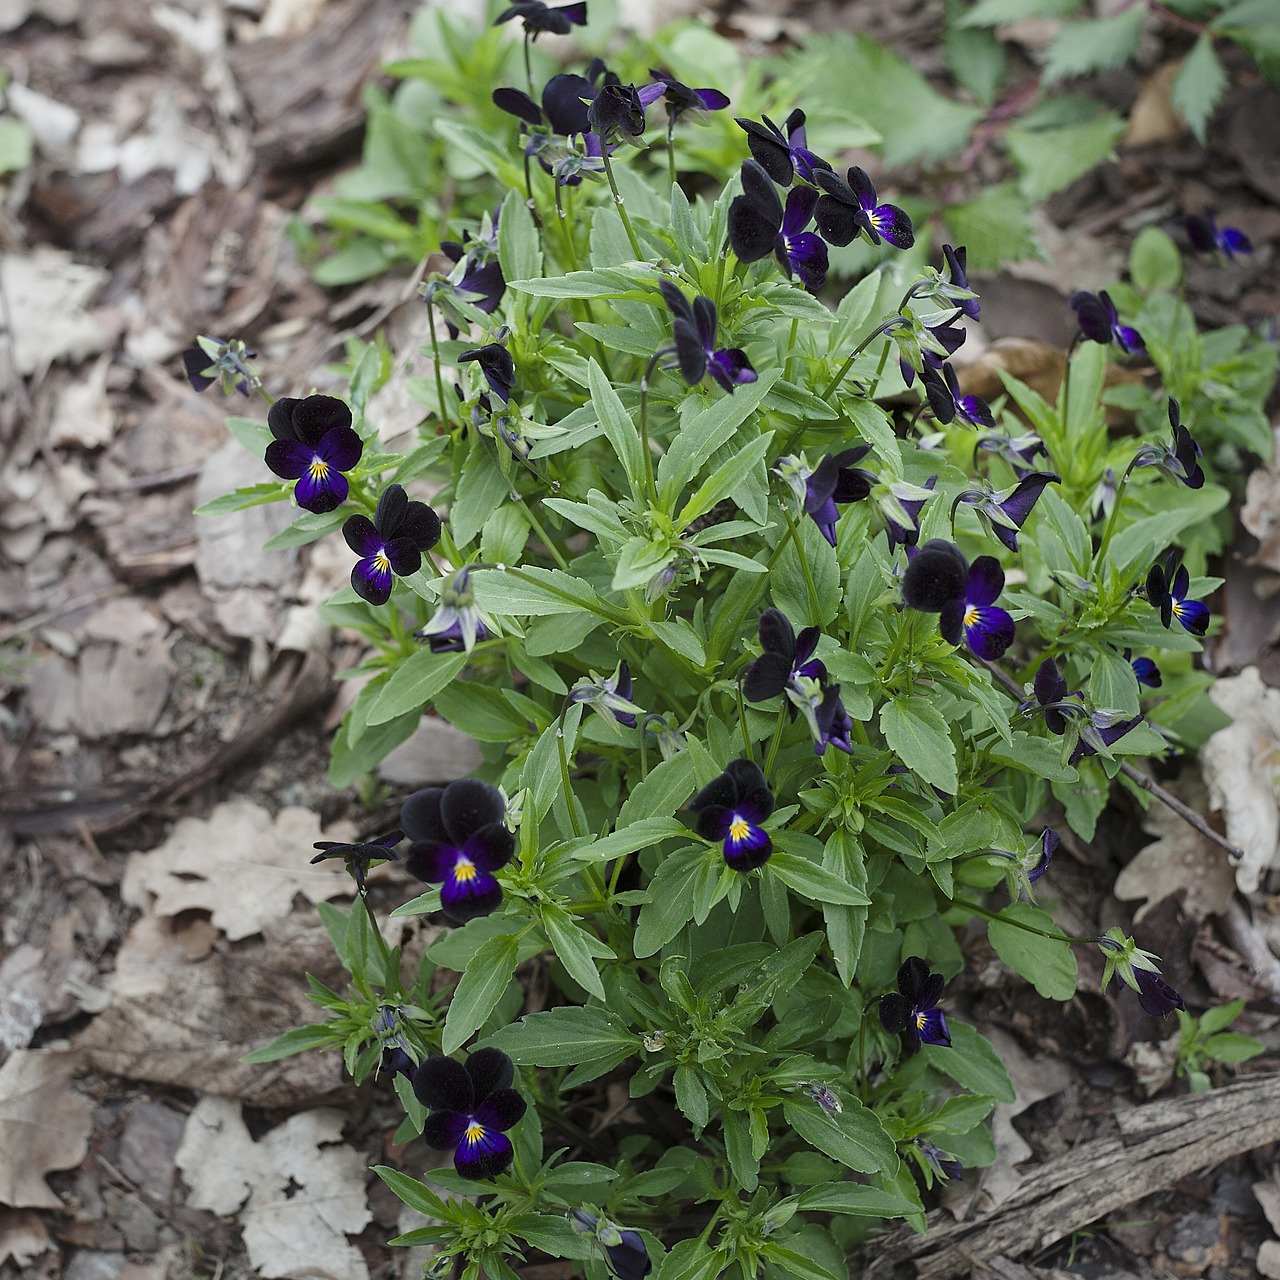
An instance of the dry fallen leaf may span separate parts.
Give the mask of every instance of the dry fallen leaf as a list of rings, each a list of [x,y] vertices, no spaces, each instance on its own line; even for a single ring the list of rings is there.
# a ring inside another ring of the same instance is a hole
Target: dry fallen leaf
[[[1125,147],[1138,147],[1169,142],[1179,137],[1186,127],[1184,120],[1172,105],[1171,94],[1173,84],[1182,65],[1181,58],[1164,62],[1151,76],[1144,80],[1136,100],[1130,112],[1128,125],[1122,140]]]
[[[1260,544],[1249,562],[1280,572],[1280,448],[1276,447],[1268,465],[1255,467],[1248,477],[1245,502],[1241,512],[1241,521],[1245,528],[1257,538]],[[1280,428],[1273,432],[1273,443],[1280,447]]]
[[[0,257],[0,282],[7,300],[17,369],[21,375],[44,374],[50,365],[64,357],[73,363],[104,350],[110,338],[106,330],[83,310],[108,278],[107,271],[75,262],[69,254],[43,245],[29,254],[7,254]]]
[[[1263,872],[1275,863],[1280,832],[1280,814],[1277,810],[1276,785],[1280,770],[1280,692],[1264,685],[1256,667],[1248,667],[1237,676],[1217,679],[1209,693],[1216,705],[1233,717],[1234,723],[1211,736],[1200,751],[1200,763],[1213,806],[1224,813],[1227,838],[1244,852],[1235,870],[1237,886],[1243,894],[1257,891]]]
[[[338,1280],[368,1280],[368,1270],[359,1251],[346,1238],[361,1231],[372,1218],[365,1196],[365,1156],[341,1143],[344,1114],[335,1110],[314,1110],[295,1115],[255,1142],[244,1124],[239,1103],[223,1098],[203,1098],[191,1112],[175,1161],[191,1189],[187,1204],[223,1215],[239,1213],[251,1263],[263,1277],[298,1275],[315,1268]]]
[[[86,1155],[92,1123],[90,1102],[69,1087],[76,1063],[71,1053],[18,1050],[0,1068],[0,1203],[12,1207],[63,1208],[62,1203],[43,1180],[47,1172],[77,1167]]]
[[[265,922],[288,916],[296,894],[303,894],[312,904],[352,893],[352,883],[340,859],[309,865],[313,843],[322,838],[341,842],[353,838],[354,830],[345,822],[322,832],[317,815],[297,807],[284,808],[276,817],[246,799],[236,799],[217,806],[206,819],[187,818],[178,823],[160,848],[130,854],[120,892],[124,902],[169,918],[190,909],[209,911],[214,924],[232,941],[261,932]]]
[[[1164,805],[1152,804],[1143,820],[1143,829],[1159,838],[1143,847],[1118,875],[1114,889],[1115,896],[1122,900],[1143,900],[1136,917],[1140,920],[1152,904],[1184,888],[1183,908],[1186,915],[1198,922],[1211,915],[1222,915],[1235,892],[1235,877],[1220,846],[1207,839]],[[1186,794],[1188,788],[1174,789],[1193,810],[1203,811],[1206,799],[1198,786],[1195,794]]]
[[[11,1257],[20,1268],[28,1265],[38,1256],[54,1248],[53,1242],[48,1233],[40,1216],[29,1210],[0,1210],[0,1264]]]

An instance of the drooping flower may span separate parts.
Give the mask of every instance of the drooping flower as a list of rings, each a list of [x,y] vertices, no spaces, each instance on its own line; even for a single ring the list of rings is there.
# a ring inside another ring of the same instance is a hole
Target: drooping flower
[[[674,124],[687,115],[697,116],[704,112],[726,109],[730,101],[727,95],[714,88],[692,88],[672,76],[669,71],[650,68],[649,73],[655,83],[662,83],[665,87],[663,94],[669,121]]]
[[[944,297],[955,304],[966,317],[978,320],[980,313],[980,305],[978,297],[964,296],[971,293],[967,277],[967,250],[965,246],[955,247],[944,243],[943,252],[945,265],[938,291]]]
[[[663,760],[670,760],[687,748],[687,742],[685,736],[678,728],[674,727],[666,715],[651,712],[645,716],[642,726],[643,733],[654,736]]]
[[[975,441],[975,450],[991,453],[1001,458],[1010,465],[1017,477],[1021,478],[1034,471],[1034,460],[1038,457],[1048,457],[1047,449],[1040,437],[1031,432],[1015,437],[992,433],[981,436]]]
[[[294,492],[298,505],[311,512],[325,513],[336,509],[348,497],[349,485],[345,473],[357,465],[363,453],[363,443],[352,427],[352,415],[347,405],[333,396],[315,395],[304,398],[282,397],[270,407],[267,423],[274,438],[265,453],[265,463],[276,475],[297,481]]]
[[[1149,970],[1135,967],[1134,976],[1137,983],[1139,1003],[1143,1010],[1151,1016],[1166,1017],[1176,1009],[1186,1010],[1185,1001],[1178,991],[1158,974]]]
[[[1124,355],[1146,355],[1146,349],[1140,334],[1133,328],[1120,323],[1115,305],[1107,292],[1102,290],[1098,295],[1085,291],[1079,291],[1070,298],[1068,304],[1076,313],[1081,332],[1086,339],[1105,345],[1115,345]]]
[[[1033,864],[1026,868],[1027,880],[1033,884],[1047,872],[1052,858],[1060,843],[1060,838],[1055,829],[1046,827],[1042,834],[1039,844],[1039,852]]]
[[[1179,402],[1171,395],[1166,403],[1172,435],[1171,445],[1148,445],[1139,450],[1132,463],[1132,467],[1155,466],[1164,474],[1194,490],[1202,488],[1205,482],[1205,474],[1199,462],[1202,451],[1186,427],[1181,423]]]
[[[598,135],[606,146],[617,138],[638,144],[646,126],[645,112],[648,106],[662,97],[666,89],[666,83],[658,81],[641,87],[614,82],[605,83],[587,107],[587,117],[590,130]]]
[[[797,635],[790,621],[777,608],[768,608],[761,613],[758,625],[758,636],[763,652],[747,669],[743,679],[743,693],[748,700],[754,702],[766,701],[782,693],[789,682],[800,676],[819,679],[826,678],[826,669],[823,663],[812,657],[822,632],[819,626],[808,626]]]
[[[875,186],[865,170],[855,166],[848,169],[845,180],[831,171],[818,170],[813,179],[824,193],[817,203],[816,218],[820,233],[831,245],[844,246],[861,236],[876,247],[884,240],[899,249],[910,249],[916,240],[910,217],[898,206],[879,202]]]
[[[1011,488],[1002,492],[993,492],[987,488],[965,490],[955,500],[973,506],[987,530],[1011,551],[1018,551],[1017,536],[1047,485],[1060,482],[1060,476],[1050,472],[1032,472],[1025,475]]]
[[[743,161],[741,172],[743,192],[731,201],[728,217],[728,236],[730,244],[740,261],[747,263],[756,261],[772,253],[786,277],[796,274],[807,288],[816,292],[825,283],[829,262],[827,246],[819,236],[807,230],[819,195],[812,187],[796,186],[788,192],[785,208],[767,171],[754,160]]]
[[[497,1048],[483,1048],[472,1053],[464,1065],[446,1056],[429,1056],[413,1074],[413,1088],[418,1100],[429,1109],[422,1134],[433,1150],[454,1151],[454,1168],[461,1177],[474,1180],[497,1177],[511,1165],[515,1151],[506,1133],[525,1115],[527,1103],[514,1088],[514,1067],[510,1058]]]
[[[585,25],[587,21],[587,9],[586,0],[559,6],[550,6],[540,0],[517,0],[494,20],[494,26],[519,18],[522,22],[525,34],[532,39],[543,33],[563,35],[569,34],[573,25]]]
[[[964,555],[953,543],[940,539],[932,539],[916,550],[905,570],[902,583],[904,603],[909,607],[925,612],[940,613],[951,602],[964,599],[968,585],[969,565]]]
[[[1038,668],[1032,686],[1034,696],[1020,704],[1019,709],[1024,716],[1042,713],[1047,728],[1057,736],[1064,736],[1073,725],[1078,738],[1068,757],[1068,763],[1075,764],[1085,757],[1108,751],[1111,746],[1143,721],[1142,715],[1130,716],[1122,710],[1092,707],[1079,690],[1069,692],[1065,679],[1052,658],[1045,658]]]
[[[806,117],[802,109],[796,108],[788,116],[784,124],[785,134],[768,116],[762,116],[762,123],[740,118],[734,120],[748,134],[748,146],[753,158],[779,186],[790,186],[796,174],[809,183],[814,182],[814,173],[819,170],[831,170],[831,165],[807,148]]]
[[[854,466],[871,451],[868,444],[844,450],[837,454],[824,456],[814,471],[805,477],[804,510],[813,520],[831,546],[837,545],[836,526],[839,516],[838,506],[867,498],[877,480],[875,474]]]
[[[916,1053],[922,1043],[950,1046],[951,1042],[945,1016],[937,1006],[944,987],[942,974],[930,972],[927,962],[919,957],[909,957],[899,968],[897,976],[898,992],[879,996],[878,1009],[880,1021],[887,1032],[900,1035],[906,1053]]]
[[[382,1052],[379,1064],[379,1074],[404,1075],[411,1080],[417,1065],[417,1058],[400,1024],[400,1011],[396,1006],[380,1006],[372,1022],[372,1028],[382,1046]]]
[[[442,253],[453,262],[454,266],[447,275],[435,275],[419,286],[419,292],[428,306],[438,306],[443,314],[450,337],[456,340],[463,325],[473,318],[462,313],[458,304],[465,303],[483,315],[491,315],[499,305],[505,291],[505,280],[497,254],[497,231],[500,208],[489,221],[486,214],[487,235],[471,240],[466,245],[453,241],[442,241],[440,247]]]
[[[1159,975],[1156,956],[1138,947],[1133,938],[1127,936],[1118,925],[1095,939],[1104,957],[1104,968],[1100,983],[1101,990],[1106,991],[1113,977],[1118,975],[1123,982],[1138,994],[1140,1004],[1144,1011],[1154,1016],[1166,1016],[1176,1009],[1185,1009],[1185,1003],[1179,993]]]
[[[919,516],[937,482],[937,475],[928,478],[922,486],[907,486],[905,482],[896,482],[889,487],[902,515],[906,516],[908,523],[904,523],[882,505],[880,509],[883,518],[888,541],[888,548],[891,556],[898,546],[916,546],[919,538]],[[908,492],[909,487],[914,493]]]
[[[1239,254],[1248,254],[1252,252],[1252,245],[1249,237],[1234,227],[1218,227],[1212,214],[1207,210],[1202,214],[1187,216],[1184,220],[1185,229],[1193,251],[1204,253],[1220,252],[1231,261]]]
[[[923,375],[927,369],[941,370],[946,361],[966,342],[967,330],[953,323],[925,324],[912,313],[902,316],[888,333],[899,350],[898,363],[906,386],[911,387],[918,372]],[[937,417],[937,407],[931,402],[931,407]],[[941,403],[943,413],[947,412],[947,404]],[[951,418],[940,418],[939,421],[950,422]]]
[[[732,392],[735,386],[755,382],[757,376],[744,352],[739,349],[716,349],[717,314],[715,305],[710,298],[700,295],[691,303],[673,282],[663,279],[657,285],[674,318],[673,333],[675,351],[682,376],[689,386],[697,385],[708,372],[725,391]]]
[[[753,761],[737,758],[691,800],[688,807],[697,814],[695,829],[704,839],[721,842],[726,863],[733,869],[744,873],[762,866],[772,854],[772,840],[761,825],[773,811],[775,800],[762,771]]]
[[[376,605],[384,604],[390,597],[394,576],[406,577],[421,567],[422,554],[438,542],[441,531],[440,517],[425,503],[409,500],[402,486],[393,483],[381,494],[372,522],[365,515],[353,515],[343,524],[342,533],[349,547],[360,557],[351,572],[351,586],[364,600]]]
[[[1138,684],[1151,688],[1159,688],[1162,684],[1162,675],[1158,666],[1153,659],[1146,657],[1132,658],[1130,649],[1126,648],[1123,653],[1124,659],[1129,662]]]
[[[568,697],[570,702],[580,702],[592,707],[609,723],[627,728],[636,728],[636,714],[643,714],[644,709],[632,701],[632,679],[627,661],[622,659],[612,675],[606,678],[597,677],[594,672],[588,677],[581,678],[571,687]]]
[[[497,788],[476,778],[462,778],[444,787],[428,787],[413,793],[403,803],[400,821],[412,842],[406,861],[406,869],[420,881],[441,884],[441,909],[452,920],[459,923],[491,913],[502,901],[502,891],[494,873],[507,864],[515,852],[515,839],[505,824],[506,804]]]
[[[947,424],[957,420],[965,426],[989,428],[994,427],[994,417],[985,400],[978,396],[961,394],[957,374],[950,363],[935,364],[926,358],[921,375],[931,412],[940,423]]]
[[[571,1226],[575,1233],[591,1237],[599,1243],[605,1255],[610,1272],[620,1280],[641,1280],[651,1272],[652,1264],[647,1248],[638,1232],[621,1227],[604,1217],[580,1208],[572,1208],[570,1212]]]
[[[1201,638],[1206,634],[1210,619],[1210,610],[1205,603],[1186,599],[1189,589],[1189,572],[1181,562],[1181,551],[1174,549],[1167,554],[1164,562],[1153,565],[1147,575],[1145,590],[1147,600],[1159,611],[1162,624],[1167,630],[1175,616],[1186,631]]]
[[[416,635],[427,640],[431,652],[471,652],[477,642],[487,639],[492,629],[492,621],[487,623],[485,617],[475,605],[474,594],[470,585],[470,567],[464,566],[456,572],[450,582],[443,587],[441,594],[441,604],[432,618]]]
[[[933,1173],[945,1180],[962,1176],[964,1169],[963,1164],[926,1139],[917,1136],[913,1141]]]
[[[541,107],[523,91],[510,87],[500,87],[492,92],[492,101],[501,109],[516,116],[529,126],[546,128],[556,135],[567,137],[588,132],[590,128],[587,111],[589,102],[597,94],[597,86],[585,77],[572,73],[564,73],[550,78],[544,86],[541,97]]]
[[[393,850],[404,838],[404,833],[398,829],[371,841],[347,842],[315,842],[312,847],[321,851],[309,860],[312,865],[327,859],[342,858],[356,883],[358,891],[362,896],[367,892],[366,875],[371,864],[386,861],[399,861],[399,855]]]
[[[1004,570],[992,556],[980,556],[968,568],[964,593],[947,601],[940,610],[939,627],[942,636],[953,644],[959,644],[962,638],[974,654],[986,660],[998,660],[1010,646],[1015,638],[1014,622],[1008,612],[994,604],[1004,585]]]
[[[201,393],[215,383],[221,382],[223,393],[229,395],[233,389],[246,396],[250,394],[251,389],[260,386],[260,378],[247,362],[257,354],[247,349],[243,341],[238,339],[228,340],[200,334],[193,346],[183,350],[181,356],[188,382],[197,393]]]
[[[457,363],[477,363],[490,389],[504,404],[508,402],[515,384],[515,367],[513,358],[501,342],[491,342],[482,347],[470,349],[459,354]]]

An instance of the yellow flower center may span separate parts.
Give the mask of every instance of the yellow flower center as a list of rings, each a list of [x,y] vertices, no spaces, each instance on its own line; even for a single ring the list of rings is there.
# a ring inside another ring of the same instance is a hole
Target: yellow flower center
[[[976,626],[980,618],[980,611],[977,605],[968,605],[963,616],[963,625],[968,628]]]
[[[373,558],[373,566],[375,571],[379,573],[386,573],[390,571],[391,567],[389,559],[384,548],[380,548]]]
[[[735,842],[741,842],[747,838],[750,830],[750,825],[745,819],[738,815],[734,815],[729,827],[729,836]]]
[[[924,1030],[927,1025],[927,1015],[924,1013],[917,1013],[915,1019],[916,1025],[919,1030]]]
[[[319,456],[315,455],[311,461],[308,469],[311,480],[319,482],[327,479],[330,472],[330,464]]]
[[[481,1141],[485,1134],[484,1126],[477,1121],[472,1120],[468,1125],[464,1132],[464,1140],[470,1144],[475,1144]]]
[[[465,857],[460,856],[455,864],[454,877],[456,881],[466,883],[472,881],[476,877],[477,869],[473,861]]]

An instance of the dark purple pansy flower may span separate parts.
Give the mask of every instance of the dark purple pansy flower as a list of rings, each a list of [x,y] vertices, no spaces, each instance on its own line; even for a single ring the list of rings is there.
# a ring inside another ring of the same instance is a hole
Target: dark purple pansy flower
[[[1069,693],[1067,683],[1053,658],[1045,658],[1038,667],[1033,680],[1034,701],[1043,712],[1045,725],[1055,736],[1061,736],[1066,732],[1069,715],[1083,714],[1083,702],[1074,705],[1061,706],[1069,698],[1080,699],[1079,692]],[[1020,705],[1024,714],[1033,707],[1029,700]]]
[[[568,696],[570,702],[580,702],[592,707],[609,722],[627,728],[636,728],[636,715],[645,709],[632,702],[633,684],[627,661],[622,659],[612,675],[606,678],[582,677],[571,687]]]
[[[957,1178],[963,1175],[964,1167],[961,1162],[949,1156],[941,1149],[934,1144],[922,1138],[917,1137],[913,1141],[935,1174],[945,1179]]]
[[[927,351],[921,375],[923,384],[933,416],[944,425],[956,420],[966,426],[989,428],[994,427],[994,418],[986,401],[975,395],[962,395],[954,368],[948,363],[935,364],[929,360]]]
[[[500,303],[506,287],[500,264],[492,247],[476,242],[467,248],[455,241],[442,241],[440,249],[455,265],[455,269],[447,279],[433,280],[421,289],[425,301],[432,303],[438,301],[444,293],[455,295],[486,315],[492,314]],[[446,313],[446,324],[451,338],[457,339],[460,329],[452,316]],[[496,232],[497,218],[495,214],[494,227]]]
[[[699,295],[691,303],[674,283],[664,279],[658,282],[659,289],[674,318],[673,333],[675,352],[682,376],[689,386],[697,385],[708,372],[725,391],[732,392],[735,386],[755,382],[757,376],[744,352],[739,349],[719,349],[715,347],[717,316],[715,304],[707,297]]]
[[[955,500],[973,506],[988,531],[1010,550],[1016,552],[1018,548],[1017,536],[1047,485],[1060,482],[1060,477],[1054,473],[1031,472],[1018,481],[1013,487],[1002,495],[983,489],[966,490]]]
[[[819,626],[806,627],[797,636],[790,621],[778,609],[770,608],[762,611],[758,625],[758,636],[763,652],[747,669],[743,679],[743,694],[751,702],[766,701],[782,693],[789,682],[799,676],[821,680],[826,678],[826,667],[812,656],[822,632]]]
[[[228,340],[202,335],[193,346],[183,350],[181,357],[188,382],[197,393],[201,393],[215,383],[221,383],[224,394],[229,394],[233,389],[248,397],[251,388],[260,384],[257,376],[246,362],[257,354],[248,350],[241,339]]]
[[[560,6],[550,6],[539,0],[518,0],[495,19],[494,26],[519,18],[527,36],[536,39],[539,34],[546,33],[563,35],[569,33],[573,25],[585,25],[587,21],[587,9],[586,0]]]
[[[964,599],[968,585],[969,565],[964,555],[953,543],[940,539],[931,539],[912,554],[903,576],[902,584],[904,604],[923,612],[940,613],[951,602]]]
[[[1189,576],[1186,566],[1181,563],[1181,552],[1176,549],[1169,551],[1163,564],[1158,563],[1152,566],[1147,576],[1145,590],[1147,600],[1159,611],[1163,627],[1169,628],[1175,616],[1186,631],[1202,638],[1206,634],[1210,618],[1210,609],[1203,602],[1188,600]]]
[[[587,104],[597,94],[597,86],[582,76],[570,72],[552,77],[543,87],[541,108],[523,91],[508,87],[497,88],[491,95],[495,105],[533,127],[547,127],[555,134],[565,137],[589,132]]]
[[[1186,1010],[1185,1002],[1180,993],[1161,977],[1158,973],[1134,966],[1133,975],[1137,982],[1139,1003],[1143,1010],[1151,1016],[1166,1017],[1175,1010]]]
[[[504,822],[506,807],[500,792],[491,785],[475,778],[462,778],[444,787],[427,787],[406,798],[401,811],[402,825],[412,842],[405,864],[410,873],[423,882],[441,884],[441,909],[452,920],[460,923],[493,912],[502,900],[502,890],[494,874],[512,858],[516,842]]]
[[[1233,259],[1238,254],[1248,254],[1252,252],[1252,243],[1244,233],[1233,227],[1218,227],[1212,214],[1207,211],[1202,215],[1188,215],[1183,222],[1192,248],[1197,252],[1208,253],[1219,251],[1229,259]]]
[[[797,173],[804,181],[813,183],[816,170],[831,170],[831,164],[807,149],[806,116],[801,109],[795,108],[785,120],[785,133],[766,116],[762,116],[762,123],[740,118],[734,121],[748,134],[748,144],[752,157],[779,186],[788,187]]]
[[[442,589],[440,606],[428,624],[415,634],[427,640],[431,652],[470,652],[476,643],[488,638],[490,632],[483,616],[474,603],[474,594],[470,584],[470,568],[465,566],[456,572],[451,580]]]
[[[526,1101],[514,1088],[514,1068],[510,1057],[494,1047],[473,1051],[465,1065],[443,1055],[428,1057],[413,1074],[413,1089],[419,1101],[429,1109],[423,1129],[424,1140],[436,1151],[454,1150],[454,1167],[459,1175],[468,1179],[494,1178],[506,1170],[514,1159],[513,1145],[505,1133],[525,1115]]]
[[[673,77],[669,72],[650,68],[649,73],[655,83],[662,83],[665,87],[663,95],[669,120],[674,123],[690,113],[719,110],[728,107],[730,101],[727,95],[714,88],[692,88]]]
[[[695,829],[706,840],[722,842],[725,861],[733,869],[744,873],[762,866],[772,854],[772,840],[761,825],[774,810],[774,797],[760,768],[752,761],[737,758],[691,800],[688,807],[697,814]]]
[[[363,451],[363,443],[352,427],[352,415],[347,405],[333,396],[315,395],[303,399],[284,397],[275,401],[268,412],[268,425],[274,438],[265,453],[265,463],[276,475],[297,481],[294,493],[298,505],[311,512],[325,513],[336,509],[348,497],[349,485],[344,473],[357,466]]]
[[[1127,716],[1122,711],[1096,708],[1091,711],[1084,711],[1079,722],[1079,738],[1068,758],[1068,763],[1074,765],[1084,758],[1106,751],[1129,732],[1144,721],[1141,715]]]
[[[645,108],[661,98],[666,89],[666,83],[659,81],[640,87],[614,82],[604,83],[586,110],[590,129],[606,144],[619,137],[634,143],[639,141],[646,127]]]
[[[1016,437],[994,434],[980,436],[975,442],[975,450],[992,453],[1007,462],[1020,479],[1034,471],[1034,460],[1038,457],[1048,457],[1047,448],[1039,437],[1031,432]]]
[[[1138,683],[1148,688],[1159,688],[1162,684],[1162,676],[1158,666],[1152,658],[1144,657],[1132,658],[1130,649],[1126,648],[1123,653],[1124,659],[1129,662]]]
[[[1205,482],[1205,474],[1199,463],[1202,451],[1186,427],[1181,423],[1179,402],[1171,395],[1166,403],[1172,435],[1171,445],[1148,445],[1139,450],[1132,462],[1132,467],[1154,466],[1170,478],[1181,482],[1193,490],[1202,488]]]
[[[899,366],[906,386],[912,386],[917,372],[923,373],[927,369],[940,370],[947,359],[964,344],[968,333],[965,329],[949,321],[941,324],[921,326],[918,321],[904,319],[904,323],[897,326],[891,333],[899,350]]]
[[[951,1041],[944,1014],[937,1007],[944,985],[942,974],[930,972],[927,962],[918,957],[909,957],[901,966],[897,975],[898,992],[882,995],[877,1003],[881,1023],[888,1032],[901,1035],[903,1046],[908,1053],[917,1053],[922,1042],[950,1047]]]
[[[1068,304],[1076,313],[1080,329],[1085,338],[1103,345],[1115,345],[1124,355],[1146,355],[1146,349],[1140,334],[1133,328],[1120,323],[1116,309],[1108,293],[1102,290],[1098,295],[1085,291],[1079,291],[1070,298]]]
[[[838,455],[825,455],[814,471],[805,478],[804,510],[813,520],[831,546],[837,546],[836,525],[839,518],[838,505],[865,499],[878,479],[875,475],[854,465],[871,451],[868,444],[841,451]]]
[[[1038,881],[1047,871],[1053,856],[1060,843],[1060,838],[1057,832],[1051,828],[1044,828],[1039,845],[1039,854],[1032,866],[1027,869],[1027,880],[1031,883]]]
[[[980,556],[969,566],[963,595],[948,600],[940,610],[939,627],[942,636],[953,644],[959,644],[962,638],[974,654],[986,660],[998,660],[1010,646],[1015,638],[1015,628],[1011,615],[994,603],[1004,586],[1004,573],[998,562],[991,556]]]
[[[651,1272],[652,1264],[647,1248],[638,1232],[620,1227],[608,1219],[579,1208],[574,1208],[570,1210],[571,1226],[576,1233],[594,1238],[602,1246],[610,1272],[620,1280],[641,1280]]]
[[[320,851],[310,861],[313,865],[326,859],[343,858],[349,873],[353,876],[360,894],[366,894],[366,875],[371,862],[398,861],[400,856],[394,852],[394,847],[404,839],[404,832],[397,830],[371,841],[342,843],[336,842],[315,842],[312,847]]]
[[[508,402],[515,383],[515,366],[512,356],[501,343],[493,342],[479,348],[468,349],[458,356],[458,364],[473,362],[478,364],[492,392],[504,403]]]
[[[823,755],[827,746],[833,746],[849,755],[853,753],[852,731],[853,721],[842,701],[838,684],[824,687],[821,702],[813,709],[813,721],[810,727],[813,734],[816,754]]]
[[[920,498],[898,497],[898,503],[904,513],[911,521],[910,526],[906,526],[882,511],[888,542],[888,548],[891,556],[898,546],[916,547],[919,537],[919,515],[929,499],[925,497]],[[920,488],[932,491],[936,484],[937,476],[930,476]]]
[[[943,274],[944,279],[939,291],[956,305],[964,316],[973,319],[980,318],[980,303],[978,298],[955,297],[947,291],[949,286],[964,292],[972,292],[967,279],[967,250],[964,245],[957,248],[944,244],[943,251],[945,265]]]
[[[901,208],[891,204],[879,204],[875,186],[867,172],[856,166],[848,169],[846,179],[840,179],[834,172],[818,170],[814,175],[814,180],[824,193],[817,203],[816,218],[820,233],[831,244],[844,246],[861,236],[874,246],[883,240],[902,250],[911,248],[915,239],[911,219]]]
[[[743,161],[741,173],[743,192],[731,202],[728,217],[728,236],[731,247],[742,263],[754,262],[772,253],[786,276],[796,274],[807,288],[816,291],[825,283],[829,262],[827,246],[819,236],[805,230],[811,220],[818,195],[811,187],[793,187],[788,193],[785,208],[767,171],[754,160]]]
[[[392,484],[381,494],[372,522],[364,515],[353,515],[343,524],[342,533],[349,547],[360,557],[351,572],[351,587],[365,600],[376,605],[384,604],[390,598],[393,576],[409,576],[420,568],[423,553],[435,545],[441,534],[441,521],[435,511],[425,503],[409,500],[402,486]]]

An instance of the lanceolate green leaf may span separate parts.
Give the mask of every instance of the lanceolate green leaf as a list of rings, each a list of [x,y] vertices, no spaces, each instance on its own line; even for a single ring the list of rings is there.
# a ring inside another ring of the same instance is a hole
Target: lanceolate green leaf
[[[784,1112],[787,1123],[803,1138],[821,1151],[857,1172],[893,1174],[899,1165],[893,1142],[874,1113],[853,1099],[842,1100],[843,1111],[836,1113],[827,1112],[810,1100],[795,1099],[784,1102]]]
[[[512,977],[518,958],[518,941],[514,935],[503,934],[490,939],[475,954],[454,991],[442,1033],[442,1050],[448,1054],[455,1052],[480,1028],[496,1006]]]

